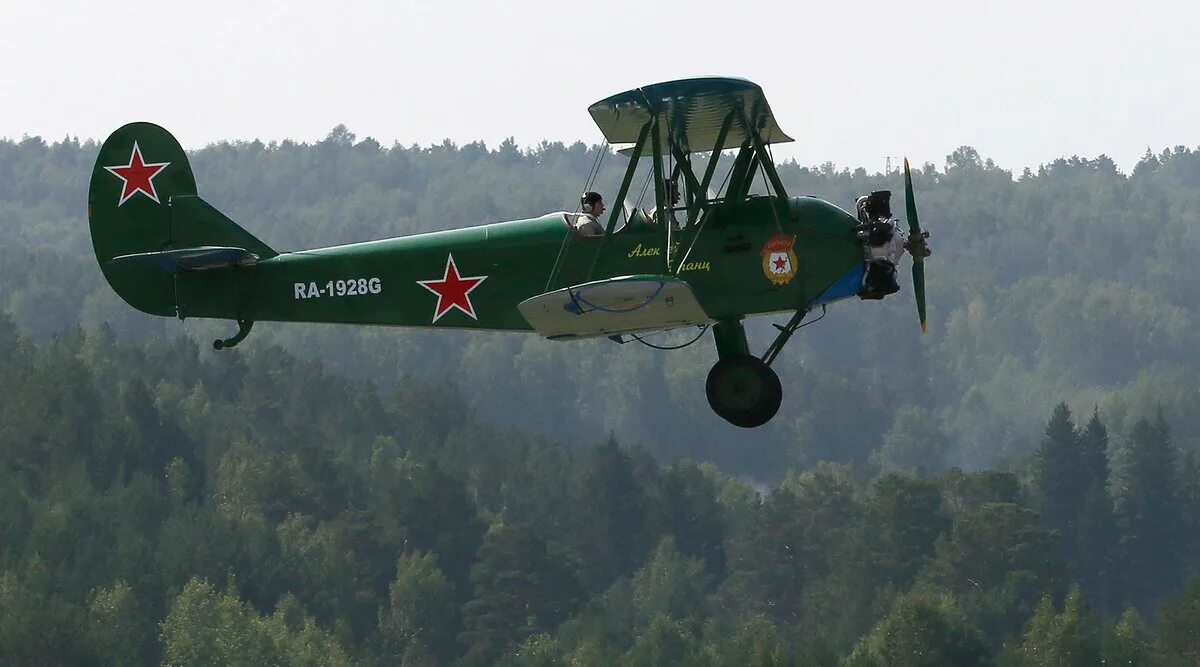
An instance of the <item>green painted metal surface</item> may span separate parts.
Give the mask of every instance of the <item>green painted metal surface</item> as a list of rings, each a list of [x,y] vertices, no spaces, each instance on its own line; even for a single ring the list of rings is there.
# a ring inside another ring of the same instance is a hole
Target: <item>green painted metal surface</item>
[[[749,139],[752,129],[757,130],[764,144],[781,143],[793,141],[778,126],[761,88],[748,80],[737,78],[705,77],[666,82],[644,86],[611,96],[592,104],[588,110],[608,142],[612,144],[636,143],[640,129],[653,117],[657,117],[663,127],[670,129],[660,137],[658,151],[664,155],[671,154],[668,133],[685,153],[736,148]],[[732,113],[733,120],[726,133],[721,131]]]
[[[673,235],[670,249],[660,226],[644,222],[629,224],[605,238],[579,236],[569,228],[562,212],[527,219],[320,249],[278,253],[196,196],[195,183],[184,152],[163,128],[140,122],[117,130],[100,149],[89,192],[90,225],[97,257],[107,280],[122,298],[137,309],[156,315],[270,321],[290,321],[501,330],[530,330],[516,304],[538,294],[587,281],[594,263],[592,280],[631,275],[668,273],[668,253],[679,278],[688,282],[705,312],[715,320],[801,308],[862,261],[861,247],[853,235],[854,217],[827,202],[811,198],[791,198],[782,206],[772,197],[754,197],[709,205],[700,235],[694,226]],[[201,246],[240,247],[261,257],[254,265],[171,271],[143,262],[113,262],[115,257]],[[691,248],[681,262],[681,249]]]

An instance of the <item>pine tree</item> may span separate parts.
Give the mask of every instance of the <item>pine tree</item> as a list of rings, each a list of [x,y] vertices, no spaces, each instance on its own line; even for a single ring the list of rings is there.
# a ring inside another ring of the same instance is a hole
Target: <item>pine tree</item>
[[[1142,418],[1133,425],[1127,442],[1116,513],[1121,536],[1125,599],[1144,612],[1151,611],[1156,600],[1174,590],[1180,580],[1183,551],[1182,534],[1184,529],[1176,467],[1176,453],[1170,442],[1169,430],[1160,411],[1155,423]]]
[[[1086,485],[1083,496],[1076,537],[1078,577],[1084,590],[1101,608],[1114,612],[1118,609],[1115,588],[1112,584],[1116,570],[1116,548],[1117,536],[1109,485],[1110,475],[1107,431],[1095,409],[1091,418],[1080,434],[1081,454],[1079,458],[1079,466],[1084,476]]]
[[[1200,574],[1200,456],[1195,452],[1186,452],[1182,458],[1180,469],[1180,476],[1182,492],[1182,507],[1184,522],[1185,552],[1185,562],[1190,563],[1189,576]]]
[[[1085,591],[1105,608],[1114,609],[1112,580],[1115,535],[1111,498],[1109,494],[1108,434],[1096,410],[1082,431],[1076,428],[1066,403],[1061,403],[1055,407],[1035,455],[1033,482],[1035,499],[1044,525],[1058,532],[1061,546],[1059,552],[1064,560],[1074,565]]]
[[[1046,426],[1044,435],[1036,451],[1033,480],[1034,492],[1044,525],[1059,532],[1061,543],[1061,552],[1067,560],[1074,560],[1078,552],[1079,517],[1082,513],[1083,500],[1089,485],[1088,474],[1080,468],[1080,437],[1066,403],[1060,403],[1055,408]]]

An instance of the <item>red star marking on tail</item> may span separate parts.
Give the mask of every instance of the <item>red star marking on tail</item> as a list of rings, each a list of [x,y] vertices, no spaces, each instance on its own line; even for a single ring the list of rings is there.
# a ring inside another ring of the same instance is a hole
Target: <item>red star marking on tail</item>
[[[436,323],[442,316],[454,308],[477,320],[469,294],[489,276],[461,277],[455,264],[452,254],[448,254],[448,258],[443,277],[439,280],[415,281],[421,286],[438,296],[438,300],[432,322]]]
[[[161,203],[153,185],[153,178],[168,166],[171,162],[155,163],[145,163],[138,145],[135,140],[128,165],[104,166],[105,170],[122,179],[123,183],[122,191],[118,206],[122,205],[135,194],[140,192],[147,196],[156,203]]]

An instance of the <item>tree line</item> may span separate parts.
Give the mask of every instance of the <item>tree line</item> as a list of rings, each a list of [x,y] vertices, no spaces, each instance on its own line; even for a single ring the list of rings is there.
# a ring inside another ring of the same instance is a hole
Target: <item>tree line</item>
[[[935,234],[929,272],[930,335],[919,336],[908,292],[878,304],[841,304],[791,343],[777,363],[785,384],[785,405],[771,426],[747,434],[710,414],[701,388],[714,351],[701,344],[671,355],[606,342],[552,343],[530,336],[262,324],[238,350],[214,354],[206,346],[228,323],[180,323],[139,315],[110,293],[92,258],[83,209],[97,143],[0,140],[0,660],[18,664],[848,664],[1195,664],[1200,653],[1200,515],[1193,312],[1187,261],[1200,246],[1193,222],[1200,152],[1182,147],[1149,154],[1127,175],[1105,158],[1072,158],[1014,175],[966,147],[914,173],[923,221]],[[596,188],[613,192],[624,158],[586,144],[383,146],[338,127],[318,144],[225,142],[191,153],[202,195],[271,245],[284,250],[523,217],[571,207],[592,162],[604,155]],[[856,194],[899,185],[898,175],[786,163],[779,170],[790,194],[816,194],[848,207]],[[751,323],[751,342],[761,347],[773,330],[762,320]]]
[[[1194,664],[1200,646],[1200,465],[1176,447],[1164,417],[1138,420],[1127,438],[1111,439],[1099,411],[1079,425],[1065,404],[1054,405],[1030,456],[1005,470],[951,470],[933,475],[828,463],[789,470],[770,487],[757,487],[710,464],[681,459],[663,465],[644,448],[620,446],[612,437],[572,445],[480,423],[453,386],[407,382],[386,390],[336,375],[274,347],[211,355],[184,338],[120,344],[109,330],[73,331],[43,343],[33,342],[6,317],[0,320],[0,456],[0,661],[16,664],[326,664],[924,665]]]

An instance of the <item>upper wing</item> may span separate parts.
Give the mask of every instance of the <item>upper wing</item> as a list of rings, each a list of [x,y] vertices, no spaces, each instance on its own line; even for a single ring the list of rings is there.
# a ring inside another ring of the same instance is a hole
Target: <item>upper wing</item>
[[[793,140],[780,129],[773,116],[761,88],[748,80],[737,78],[703,77],[648,85],[605,98],[591,105],[588,110],[610,144],[635,144],[644,124],[656,115],[668,132],[660,132],[661,153],[670,154],[669,136],[684,153],[712,151],[738,147],[749,137],[751,126],[757,130],[764,144],[789,142]],[[730,126],[719,146],[715,145],[728,118]]]

